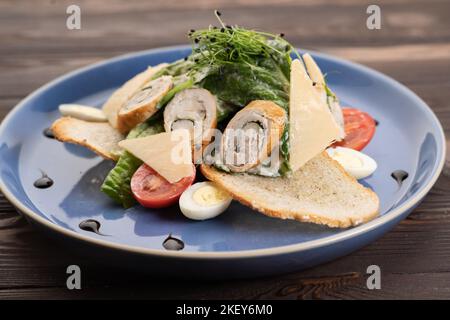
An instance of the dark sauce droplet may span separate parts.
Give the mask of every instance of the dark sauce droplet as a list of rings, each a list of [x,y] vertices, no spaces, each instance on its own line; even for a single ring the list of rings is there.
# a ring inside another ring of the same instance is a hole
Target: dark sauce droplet
[[[172,237],[172,235],[170,233],[169,236],[165,239],[163,243],[163,247],[167,250],[174,251],[179,251],[183,249],[184,247],[184,243],[182,240]]]
[[[92,219],[88,219],[81,222],[80,221],[79,228],[85,231],[93,232],[99,235],[102,235],[99,230],[101,226],[100,222],[96,220]]]
[[[53,185],[54,181],[44,173],[42,171],[42,177],[36,180],[33,185],[34,185],[34,187],[41,189],[45,189],[50,187]]]
[[[46,128],[43,132],[44,136],[51,139],[55,139],[55,137],[51,129],[50,128]]]
[[[376,127],[377,126],[379,125],[379,121],[375,119],[374,119]]]
[[[397,181],[398,185],[401,186],[403,182],[403,181],[407,179],[409,175],[408,172],[407,172],[403,170],[396,170],[392,172],[391,175],[392,178]]]

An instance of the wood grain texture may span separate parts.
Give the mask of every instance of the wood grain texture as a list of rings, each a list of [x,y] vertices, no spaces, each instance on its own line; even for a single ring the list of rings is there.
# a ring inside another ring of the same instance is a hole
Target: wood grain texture
[[[0,5],[0,120],[19,101],[35,89],[56,77],[74,69],[124,53],[162,46],[186,43],[186,30],[214,23],[212,9],[220,8],[226,21],[251,27],[285,33],[288,39],[298,46],[322,51],[365,64],[389,75],[406,85],[422,97],[433,109],[441,121],[446,132],[450,135],[450,1],[438,0],[425,1],[415,0],[377,1],[382,10],[382,30],[370,31],[365,27],[366,7],[373,1],[345,0],[296,0],[264,1],[252,0],[134,1],[117,0],[79,1],[82,11],[82,30],[70,31],[65,28],[66,8],[72,1],[4,1]],[[113,268],[104,268],[94,260],[72,253],[32,228],[0,194],[0,299],[28,298],[43,299],[148,298],[218,299],[229,298],[256,299],[360,299],[450,298],[450,164],[424,202],[404,221],[378,241],[344,258],[301,272],[261,279],[211,282],[169,281]],[[76,263],[83,269],[83,290],[70,292],[65,286],[67,266]],[[366,267],[373,263],[382,268],[382,290],[366,289]]]

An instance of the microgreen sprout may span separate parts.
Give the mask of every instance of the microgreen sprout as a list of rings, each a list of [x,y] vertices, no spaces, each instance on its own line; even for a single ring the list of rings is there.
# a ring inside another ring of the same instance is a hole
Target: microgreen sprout
[[[193,59],[196,63],[195,69],[199,69],[207,67],[219,67],[227,64],[236,63],[240,63],[250,65],[257,65],[260,60],[264,58],[273,58],[282,57],[289,55],[293,52],[300,58],[299,54],[291,44],[283,38],[284,34],[274,34],[252,30],[245,29],[236,25],[232,26],[224,23],[221,17],[221,13],[215,10],[215,15],[219,23],[219,27],[211,26],[207,29],[193,30],[188,34],[193,46]]]

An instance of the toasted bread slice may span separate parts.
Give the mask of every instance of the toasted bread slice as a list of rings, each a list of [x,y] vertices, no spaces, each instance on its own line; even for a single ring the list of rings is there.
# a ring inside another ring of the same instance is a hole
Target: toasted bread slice
[[[62,117],[54,122],[51,129],[56,139],[61,141],[80,145],[86,147],[106,159],[117,160],[119,152],[122,149],[118,146],[118,142],[124,139],[124,136],[115,129],[107,122],[90,122],[69,117]]]
[[[230,193],[234,199],[268,216],[283,219],[294,219],[300,221],[326,225],[332,227],[344,228],[354,226],[368,221],[378,216],[379,200],[376,194],[371,190],[362,186],[352,177],[348,175],[338,163],[323,152],[306,163],[302,168],[295,172],[288,178],[270,178],[247,174],[229,174],[218,170],[211,166],[201,165],[201,170],[205,177],[215,182]]]
[[[103,106],[102,109],[108,119],[108,120],[113,128],[119,129],[119,127],[125,130],[129,127],[125,126],[121,126],[118,122],[118,112],[127,101],[142,88],[144,87],[147,82],[151,80],[154,75],[160,70],[168,64],[163,63],[153,67],[150,67],[146,70],[138,74],[126,82],[110,96]]]

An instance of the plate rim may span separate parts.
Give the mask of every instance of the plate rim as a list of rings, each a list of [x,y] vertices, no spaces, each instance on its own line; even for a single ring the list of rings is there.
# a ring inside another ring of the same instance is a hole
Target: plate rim
[[[264,257],[301,252],[331,245],[365,234],[380,227],[397,218],[418,204],[434,185],[441,173],[445,164],[446,146],[444,130],[439,120],[431,108],[414,92],[396,80],[376,70],[355,62],[324,53],[299,48],[299,52],[308,52],[317,57],[336,62],[340,64],[361,70],[384,80],[405,94],[416,100],[421,108],[431,116],[437,126],[437,130],[441,141],[438,151],[441,155],[437,162],[437,166],[432,176],[416,195],[400,206],[371,221],[336,234],[319,239],[293,244],[268,248],[224,252],[210,251],[193,252],[189,251],[167,251],[159,249],[154,249],[113,242],[88,236],[62,227],[41,216],[22,204],[20,200],[15,197],[0,176],[0,189],[8,201],[12,203],[14,207],[24,214],[30,219],[58,234],[89,244],[130,253],[162,257],[172,257],[190,259],[231,259]],[[89,70],[122,60],[150,54],[161,53],[171,50],[183,50],[190,49],[191,45],[174,45],[127,53],[84,66],[64,74],[39,87],[19,102],[5,117],[0,125],[0,136],[2,136],[9,122],[24,105],[49,88],[69,78]]]

